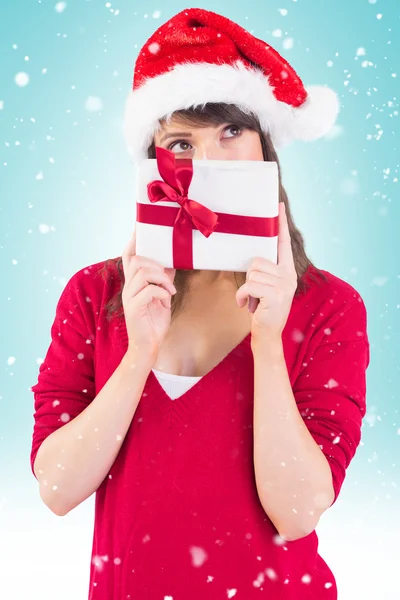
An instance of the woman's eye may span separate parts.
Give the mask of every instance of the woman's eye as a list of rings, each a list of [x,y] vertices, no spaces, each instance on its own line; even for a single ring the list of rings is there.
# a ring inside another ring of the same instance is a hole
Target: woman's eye
[[[227,136],[230,137],[238,137],[242,132],[242,128],[232,125],[234,126],[230,126],[224,130],[226,131],[224,132],[237,132],[232,135],[234,136]]]
[[[186,142],[182,141],[177,141],[168,146],[168,150],[172,151],[176,151],[176,148],[180,148],[177,153],[181,152],[185,152],[189,150],[190,146],[190,144]],[[182,147],[182,146],[187,146],[183,148]]]

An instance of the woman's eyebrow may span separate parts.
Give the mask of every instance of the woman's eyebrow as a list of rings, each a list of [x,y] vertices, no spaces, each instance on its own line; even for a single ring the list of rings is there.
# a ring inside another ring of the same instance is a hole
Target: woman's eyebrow
[[[175,132],[171,133],[166,133],[160,140],[160,142],[163,142],[168,139],[174,137],[178,136],[187,137],[192,137],[192,134],[188,132]]]

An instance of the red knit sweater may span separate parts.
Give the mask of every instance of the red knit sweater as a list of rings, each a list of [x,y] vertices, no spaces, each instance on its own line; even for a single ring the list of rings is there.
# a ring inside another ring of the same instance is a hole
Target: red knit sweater
[[[253,359],[249,335],[217,365],[178,399],[171,400],[151,371],[122,447],[109,473],[96,492],[94,532],[90,572],[89,600],[221,600],[226,598],[284,600],[337,600],[337,589],[333,573],[318,552],[317,532],[289,543],[281,539],[257,496],[253,462]],[[283,336],[285,359],[298,409],[313,439],[319,444],[331,467],[336,500],[348,466],[360,441],[362,419],[366,410],[366,369],[370,361],[365,305],[355,288],[324,270],[328,282],[311,280],[311,266],[304,277],[309,284],[308,291],[294,298]],[[38,383],[33,387],[35,406],[31,461],[32,468],[39,446],[46,437],[74,417],[91,402],[119,364],[127,348],[128,339],[124,316],[106,321],[104,306],[120,286],[118,278],[110,276],[105,280],[97,275],[104,262],[83,268],[71,277],[60,297],[51,331],[51,343],[39,371]]]

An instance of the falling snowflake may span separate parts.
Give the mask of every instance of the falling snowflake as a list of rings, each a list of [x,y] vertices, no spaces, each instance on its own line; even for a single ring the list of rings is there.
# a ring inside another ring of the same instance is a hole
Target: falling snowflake
[[[371,285],[381,287],[386,284],[387,280],[388,282],[388,277],[384,276],[377,276],[373,278],[371,282]]]
[[[92,559],[92,563],[94,566],[98,571],[102,571],[104,567],[103,557],[102,557],[98,555],[94,555]]]
[[[372,427],[376,424],[376,420],[377,421],[381,422],[381,418],[377,413],[376,415],[377,407],[373,405],[368,408],[368,409],[364,420],[368,423],[370,427]]]
[[[304,333],[298,329],[294,329],[292,335],[293,342],[294,341],[300,343],[304,340]]]
[[[267,568],[266,570],[265,568],[265,573],[270,580],[276,581],[278,578],[278,576],[275,570],[271,568]]]
[[[264,582],[265,577],[263,572],[262,572],[260,573],[259,573],[256,580],[254,581],[253,582],[253,586],[259,589]]]
[[[294,45],[294,41],[293,38],[285,38],[283,41],[283,48],[287,50],[290,49],[292,49]]]
[[[103,106],[102,100],[98,97],[93,96],[89,96],[86,101],[85,106],[86,110],[90,111],[91,112],[97,112],[102,110]]]
[[[272,539],[275,544],[279,546],[283,546],[285,544],[285,540],[278,534],[275,534]]]
[[[59,13],[61,13],[65,10],[67,5],[66,2],[57,2],[55,6],[55,11]]]
[[[150,53],[154,55],[158,53],[161,47],[157,42],[153,42],[155,43],[151,43],[148,47]]]
[[[332,378],[330,378],[327,384],[324,384],[324,387],[326,387],[330,389],[338,386],[339,385],[337,381]]]
[[[23,72],[20,72],[16,74],[14,79],[17,86],[21,87],[25,87],[29,82],[29,76],[27,73]]]

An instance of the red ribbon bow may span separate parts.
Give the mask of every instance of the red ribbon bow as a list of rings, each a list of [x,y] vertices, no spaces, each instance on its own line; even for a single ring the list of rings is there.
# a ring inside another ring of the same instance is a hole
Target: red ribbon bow
[[[185,263],[188,259],[189,242],[192,236],[192,227],[189,223],[189,219],[193,224],[207,239],[215,229],[218,221],[217,215],[202,204],[188,198],[189,187],[193,176],[193,165],[191,159],[177,159],[174,153],[164,148],[156,147],[156,154],[158,169],[164,181],[153,181],[147,185],[149,202],[168,201],[180,204],[173,228],[173,256],[177,258],[179,263]],[[191,265],[179,268],[193,268]],[[189,264],[193,264],[192,258]]]
[[[194,200],[188,198],[189,187],[193,176],[193,161],[189,159],[176,159],[176,154],[164,148],[156,147],[156,157],[159,172],[164,181],[154,180],[147,185],[148,196],[151,204],[137,203],[137,221],[139,222],[173,227],[173,267],[179,269],[193,269],[193,254],[192,233],[193,229],[197,229],[207,238],[214,232],[270,237],[278,235],[278,217],[263,218],[259,217],[250,217],[225,213],[215,213],[203,205]],[[181,207],[167,206],[152,206],[159,201],[178,203]]]

